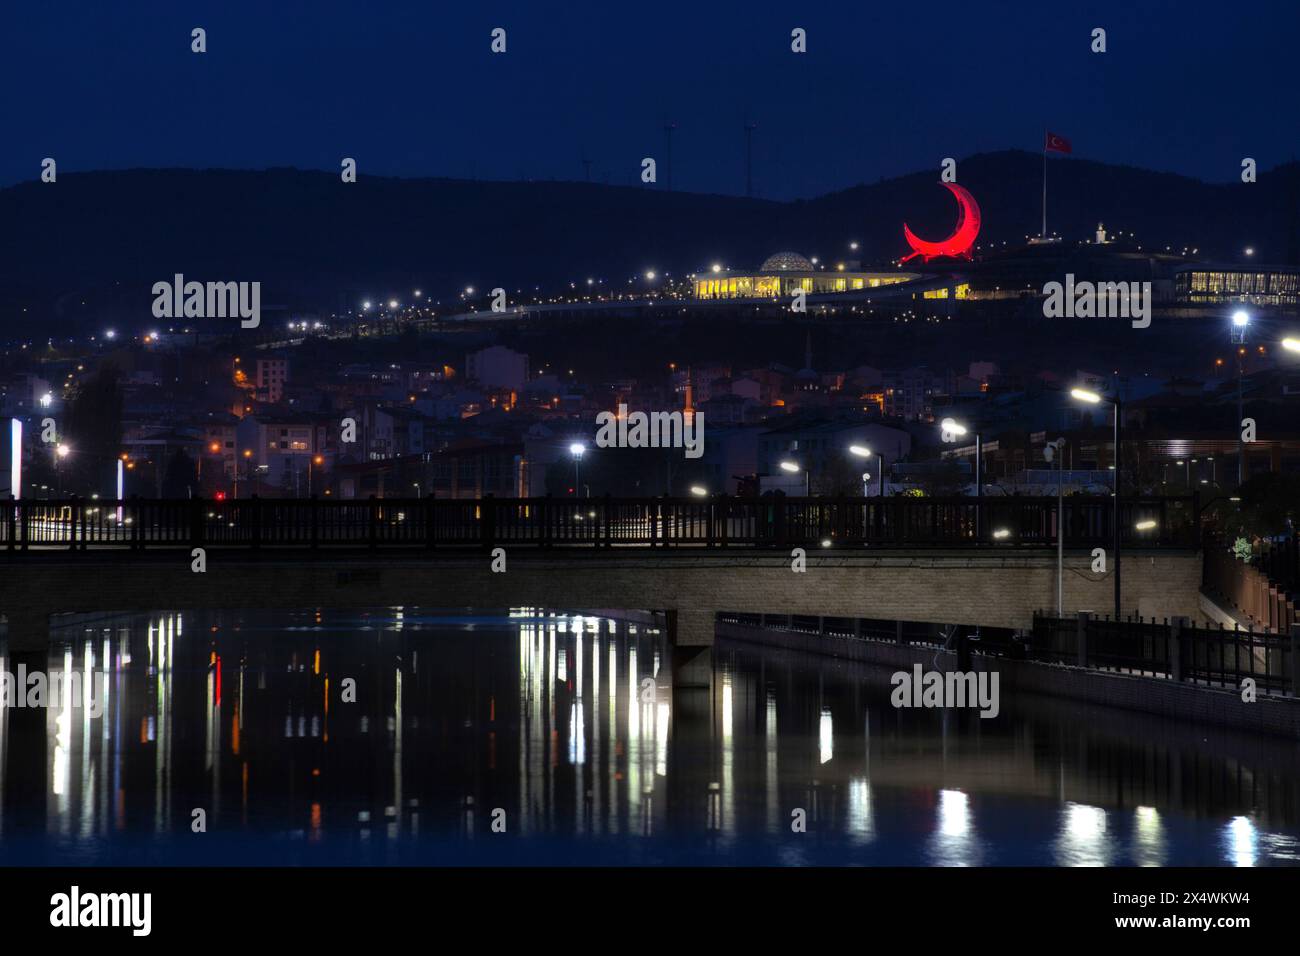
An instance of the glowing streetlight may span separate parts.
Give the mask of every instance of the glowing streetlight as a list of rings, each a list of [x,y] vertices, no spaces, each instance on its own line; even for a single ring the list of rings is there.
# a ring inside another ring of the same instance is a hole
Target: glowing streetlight
[[[575,496],[579,496],[581,488],[580,479],[580,463],[586,451],[586,447],[584,443],[580,442],[574,442],[569,445],[569,452],[573,459],[575,470],[575,481],[574,490]]]
[[[1120,525],[1121,503],[1121,492],[1119,463],[1121,458],[1121,402],[1118,392],[1113,399],[1105,398],[1098,393],[1082,388],[1072,388],[1069,394],[1076,399],[1089,404],[1110,403],[1113,408],[1114,482],[1112,528],[1113,526],[1114,594],[1114,617],[1117,622],[1121,619],[1121,565],[1120,560],[1121,542]]]
[[[689,490],[692,495],[699,497],[707,496],[708,492],[706,488],[698,485],[692,485]]]
[[[800,468],[798,464],[792,461],[781,461],[778,466],[784,471],[791,473],[795,473],[799,472]]]
[[[1287,337],[1281,340],[1281,344],[1283,348],[1289,351],[1300,353],[1300,338],[1292,337]]]
[[[1000,528],[994,531],[993,534],[994,539],[1001,540],[1008,539],[1011,535],[1010,529]]]
[[[862,458],[870,458],[872,453],[868,447],[856,445],[850,445],[848,451],[854,456]]]
[[[967,434],[967,427],[950,418],[946,418],[941,421],[941,436],[945,441],[949,441]]]
[[[56,448],[56,453],[59,458],[66,458],[70,453],[70,448],[65,444],[59,443]]]
[[[1155,529],[1157,526],[1157,521],[1148,519],[1139,521],[1134,526],[1135,530],[1140,531],[1147,531]]]

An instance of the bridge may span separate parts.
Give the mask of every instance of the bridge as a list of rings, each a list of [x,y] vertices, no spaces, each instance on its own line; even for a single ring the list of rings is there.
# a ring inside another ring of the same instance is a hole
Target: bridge
[[[1127,498],[1117,512],[1110,497],[1066,497],[1058,520],[1056,498],[821,498],[717,496],[706,498],[363,499],[122,500],[82,499],[9,501],[0,507],[0,609],[7,620],[10,651],[45,648],[52,614],[110,611],[367,606],[621,608],[662,612],[675,647],[711,647],[716,615],[723,611],[893,619],[1028,629],[1035,611],[1057,606],[1057,527],[1064,532],[1060,587],[1063,613],[1112,611],[1114,567],[1122,564],[1124,614],[1195,617],[1201,578],[1196,498]],[[1093,572],[1093,548],[1108,548],[1106,572]],[[1120,563],[1109,552],[1117,516],[1123,552]]]

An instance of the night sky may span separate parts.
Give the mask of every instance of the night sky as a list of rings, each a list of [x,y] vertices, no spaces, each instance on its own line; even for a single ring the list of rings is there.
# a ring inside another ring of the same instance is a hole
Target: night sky
[[[1244,155],[1256,157],[1262,171],[1300,154],[1300,124],[1295,123],[1295,47],[1300,7],[1294,0],[1241,3],[1207,0],[812,3],[548,2],[486,3],[241,0],[186,2],[93,1],[7,4],[0,47],[0,186],[37,178],[42,157],[56,157],[60,172],[140,167],[337,168],[342,156],[357,157],[360,174],[582,180],[585,153],[596,182],[636,183],[642,156],[662,157],[665,119],[675,121],[673,186],[681,190],[744,194],[743,121],[755,122],[755,192],[776,199],[810,196],[932,166],[943,158],[1014,147],[1038,151],[1045,126],[1073,140],[1076,156],[1178,172],[1220,182],[1236,178]],[[491,55],[489,33],[497,25],[508,30],[508,53]],[[1099,25],[1108,31],[1108,53],[1090,53],[1090,30]],[[190,53],[190,29],[208,29],[208,53]],[[790,30],[808,30],[808,54],[790,53]]]

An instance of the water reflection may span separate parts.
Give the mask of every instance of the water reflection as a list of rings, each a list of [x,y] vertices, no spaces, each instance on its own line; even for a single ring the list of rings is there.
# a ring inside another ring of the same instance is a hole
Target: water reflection
[[[59,630],[46,666],[52,674],[78,674],[84,697],[41,711],[18,706],[11,692],[0,704],[0,854],[7,862],[138,863],[158,862],[821,863],[950,865],[1039,864],[1082,866],[1194,864],[1268,865],[1300,862],[1295,751],[1287,743],[1205,732],[1148,718],[1044,701],[1014,701],[996,721],[965,713],[893,709],[887,672],[823,658],[723,642],[712,651],[712,684],[673,687],[670,648],[648,621],[523,609],[500,615],[438,615],[407,608],[352,612],[164,613],[141,617],[83,617]],[[103,683],[103,714],[88,708],[92,677]],[[207,832],[194,832],[201,809]]]

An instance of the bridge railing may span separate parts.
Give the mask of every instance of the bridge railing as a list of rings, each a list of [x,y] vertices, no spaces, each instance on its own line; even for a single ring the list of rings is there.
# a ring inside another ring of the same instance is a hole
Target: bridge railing
[[[1300,697],[1300,625],[1293,625],[1289,633],[1264,632],[1250,628],[1192,625],[1189,621],[1130,616],[1120,620],[1086,614],[1064,619],[1044,612],[1035,613],[1031,630],[1024,632],[985,628],[977,635],[972,628],[916,622],[849,618],[721,612],[719,622],[742,628],[777,630],[864,642],[944,648],[955,653],[958,630],[971,650],[986,655],[1190,683],[1210,687],[1240,689],[1249,677],[1258,694]]]
[[[1206,535],[1202,590],[1223,605],[1230,607],[1265,629],[1286,632],[1300,620],[1300,577],[1297,573],[1297,553],[1300,549],[1300,534],[1294,532],[1270,542],[1248,561],[1234,553],[1230,537],[1217,533]]]
[[[235,547],[252,549],[557,547],[850,548],[1039,548],[1055,546],[1058,520],[1056,499],[1031,497],[965,498],[821,498],[716,496],[709,498],[656,498],[308,499],[252,498],[237,500],[81,499],[0,501],[0,549],[67,548]],[[1120,512],[1121,540],[1136,547],[1197,548],[1194,497],[1123,499]],[[1060,520],[1068,547],[1084,548],[1110,545],[1115,510],[1109,497],[1066,497]]]

